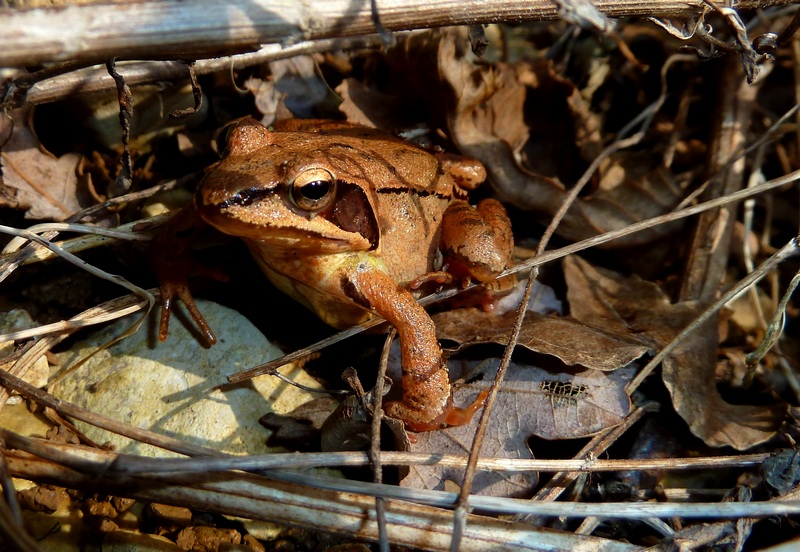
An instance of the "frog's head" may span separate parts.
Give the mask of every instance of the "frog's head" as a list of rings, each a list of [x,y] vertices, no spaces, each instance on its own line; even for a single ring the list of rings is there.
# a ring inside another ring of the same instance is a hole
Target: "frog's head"
[[[195,196],[197,211],[204,220],[221,231],[242,238],[259,241],[270,247],[285,249],[290,248],[326,252],[370,250],[378,247],[379,231],[367,176],[359,167],[360,152],[345,140],[304,132],[272,132],[253,119],[243,119],[229,127],[221,143],[222,159],[211,169],[198,186]]]

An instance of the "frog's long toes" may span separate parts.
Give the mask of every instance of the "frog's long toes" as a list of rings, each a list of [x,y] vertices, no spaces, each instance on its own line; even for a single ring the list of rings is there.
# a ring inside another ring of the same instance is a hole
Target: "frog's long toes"
[[[488,395],[488,391],[484,390],[478,396],[472,404],[465,408],[452,407],[445,418],[445,423],[449,426],[459,426],[469,424],[477,411],[483,407],[485,400]]]

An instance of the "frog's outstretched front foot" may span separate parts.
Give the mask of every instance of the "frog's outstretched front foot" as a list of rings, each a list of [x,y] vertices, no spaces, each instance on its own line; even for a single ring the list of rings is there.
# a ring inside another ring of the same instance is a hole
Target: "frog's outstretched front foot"
[[[162,302],[161,312],[158,336],[159,340],[163,342],[167,339],[169,331],[169,321],[171,314],[174,300],[176,297],[182,301],[209,346],[216,344],[215,334],[208,324],[197,306],[189,289],[186,283],[169,279],[161,281],[160,286]]]
[[[193,263],[190,253],[187,234],[191,234],[198,220],[192,210],[184,209],[170,219],[160,233],[152,240],[150,253],[152,264],[159,280],[162,306],[158,336],[160,341],[167,341],[169,326],[169,321],[175,297],[183,302],[192,318],[197,325],[208,345],[216,344],[216,337],[197,306],[188,287],[188,275]]]
[[[465,425],[471,422],[474,415],[484,404],[489,391],[482,391],[471,405],[465,408],[454,407],[451,396],[442,413],[430,421],[423,421],[427,416],[425,412],[408,405],[401,401],[388,402],[385,406],[385,411],[388,416],[399,419],[404,422],[407,428],[412,431],[418,432],[439,430],[444,428]]]

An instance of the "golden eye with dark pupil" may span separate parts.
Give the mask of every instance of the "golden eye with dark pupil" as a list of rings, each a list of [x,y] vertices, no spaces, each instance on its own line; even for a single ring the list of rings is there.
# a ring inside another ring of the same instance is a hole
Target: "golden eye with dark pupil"
[[[319,211],[330,205],[334,198],[336,191],[335,180],[329,171],[322,169],[310,169],[298,175],[292,183],[290,192],[292,200],[300,209],[308,211]]]

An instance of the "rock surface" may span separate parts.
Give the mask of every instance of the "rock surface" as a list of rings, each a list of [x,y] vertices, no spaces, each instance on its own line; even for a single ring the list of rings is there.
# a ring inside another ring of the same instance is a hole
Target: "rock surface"
[[[68,368],[129,328],[135,319],[128,318],[96,332],[61,357],[63,375],[56,378],[50,390],[56,396],[108,417],[220,451],[235,454],[256,454],[269,452],[264,442],[270,433],[257,420],[267,412],[284,413],[315,397],[274,377],[265,376],[234,386],[227,384],[226,376],[278,357],[283,353],[268,341],[246,318],[232,310],[210,302],[198,300],[198,306],[218,337],[218,344],[206,349],[182,322],[187,318],[173,316],[168,341],[160,343],[153,337],[157,312],[135,334],[108,348],[99,351],[71,372]],[[95,442],[112,444],[118,452],[155,456],[175,456],[169,452],[121,437],[85,424],[78,425]],[[319,386],[303,370],[295,367],[283,367],[283,374],[307,386]]]
[[[5,334],[34,327],[38,325],[30,316],[27,311],[20,309],[12,309],[7,312],[0,313],[0,334]],[[46,386],[49,369],[46,357],[42,355],[25,374],[17,375],[25,381],[37,387],[41,387]],[[0,342],[0,357],[4,357],[13,353],[15,346],[13,341]],[[12,402],[20,402],[15,400]]]

